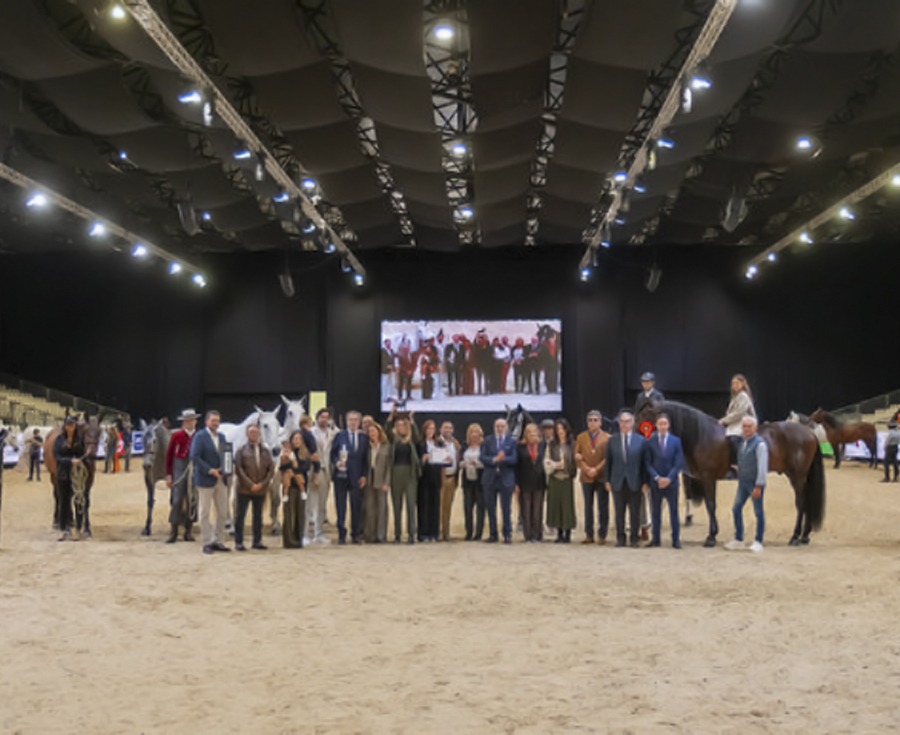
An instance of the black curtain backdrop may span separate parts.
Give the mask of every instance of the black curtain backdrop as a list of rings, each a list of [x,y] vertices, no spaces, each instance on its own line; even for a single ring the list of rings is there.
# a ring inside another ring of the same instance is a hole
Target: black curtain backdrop
[[[562,318],[564,414],[578,426],[591,407],[610,414],[634,401],[642,371],[653,370],[666,396],[686,401],[717,415],[724,411],[730,377],[735,371],[747,374],[762,418],[779,421],[791,410],[812,411],[819,405],[837,407],[900,387],[893,293],[895,276],[900,270],[900,247],[873,245],[820,245],[784,258],[752,284],[741,277],[746,249],[717,247],[627,248],[604,254],[599,268],[587,285],[578,281],[579,248],[478,250],[450,255],[401,250],[362,253],[368,274],[366,286],[356,288],[335,257],[299,253],[291,257],[298,294],[290,301],[282,295],[276,279],[284,257],[274,253],[209,256],[207,263],[211,285],[205,292],[125,255],[22,255],[0,257],[0,370],[148,417],[175,413],[183,407],[218,408],[228,420],[238,420],[257,403],[270,410],[284,393],[292,398],[322,388],[339,411],[353,409],[379,414],[379,328],[381,319],[463,319]],[[660,287],[651,295],[642,284],[653,256],[664,271]],[[470,420],[489,421],[493,416],[451,415],[461,431]]]

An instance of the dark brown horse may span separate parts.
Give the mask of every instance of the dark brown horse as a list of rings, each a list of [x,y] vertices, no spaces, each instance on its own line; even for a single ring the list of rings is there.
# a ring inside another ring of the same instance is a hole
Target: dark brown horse
[[[673,401],[664,401],[660,403],[645,404],[636,418],[637,422],[650,421],[654,423],[659,413],[666,413],[670,418],[672,434],[680,438],[688,468],[685,487],[687,496],[695,503],[705,502],[710,521],[709,534],[703,546],[714,547],[719,529],[716,518],[716,484],[718,479],[724,479],[729,469],[729,447],[724,428],[712,417],[692,407]],[[811,430],[797,423],[779,422],[759,425],[759,435],[765,440],[769,450],[769,471],[786,475],[794,489],[797,518],[790,545],[808,544],[811,530],[820,528],[824,516],[825,494],[825,480],[822,457],[818,441]]]
[[[809,420],[823,426],[828,440],[833,449],[835,458],[834,469],[839,468],[843,454],[844,446],[849,443],[864,442],[870,453],[869,467],[877,466],[877,430],[873,424],[866,422],[851,422],[845,423],[820,407],[814,413],[809,416]]]
[[[96,453],[100,438],[101,430],[96,420],[92,419],[87,423],[80,421],[76,430],[84,443],[86,451],[83,463],[88,472],[85,487],[87,502],[84,512],[86,535],[91,536],[89,511],[90,503],[90,494],[96,475]],[[44,442],[43,461],[49,475],[53,492],[54,507],[53,528],[59,528],[59,520],[57,516],[57,504],[58,489],[57,464],[53,452],[57,437],[64,431],[61,427],[56,427],[49,432]]]

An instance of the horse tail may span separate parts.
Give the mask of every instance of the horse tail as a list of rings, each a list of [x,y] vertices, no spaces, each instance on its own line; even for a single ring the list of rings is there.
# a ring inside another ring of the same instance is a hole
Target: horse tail
[[[812,462],[808,470],[806,487],[804,491],[805,511],[808,515],[811,526],[814,530],[819,530],[824,519],[825,503],[825,474],[823,464],[823,457],[820,446],[817,442],[815,454]]]

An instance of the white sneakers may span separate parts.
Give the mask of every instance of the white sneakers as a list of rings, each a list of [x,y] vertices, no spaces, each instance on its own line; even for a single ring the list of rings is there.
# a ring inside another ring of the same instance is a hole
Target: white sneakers
[[[329,538],[322,536],[314,538],[313,543],[321,545],[327,545],[331,543]]]
[[[743,550],[747,548],[744,542],[735,539],[728,542],[723,546],[727,550]],[[750,545],[749,550],[754,553],[761,553],[764,549],[763,544],[757,541],[755,541]]]

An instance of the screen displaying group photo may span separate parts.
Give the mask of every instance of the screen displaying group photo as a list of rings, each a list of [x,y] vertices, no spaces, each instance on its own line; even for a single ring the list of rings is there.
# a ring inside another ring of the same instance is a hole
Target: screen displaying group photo
[[[519,319],[496,321],[382,321],[381,326],[381,405],[385,412],[396,406],[404,410],[435,412],[497,412],[519,404],[531,411],[560,411],[562,407],[561,365],[561,319]]]

